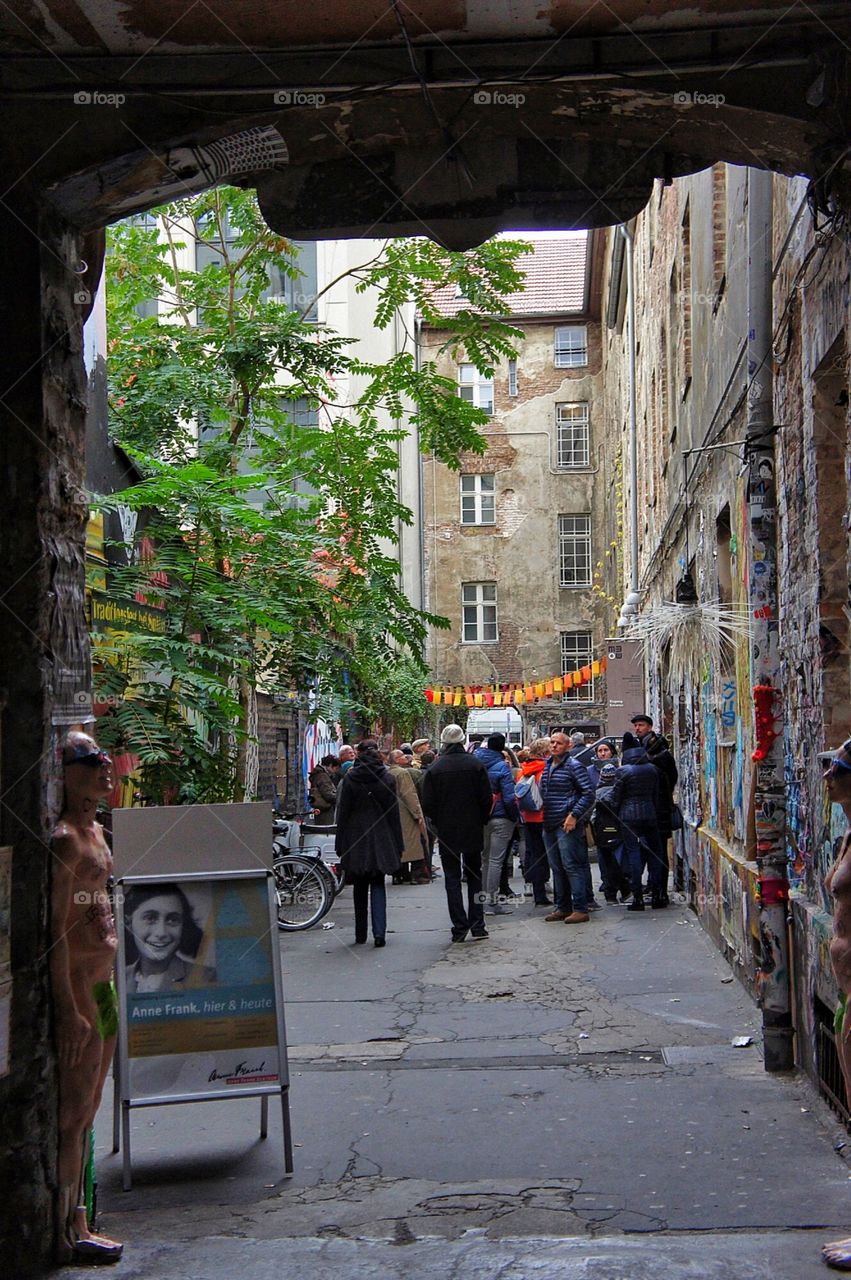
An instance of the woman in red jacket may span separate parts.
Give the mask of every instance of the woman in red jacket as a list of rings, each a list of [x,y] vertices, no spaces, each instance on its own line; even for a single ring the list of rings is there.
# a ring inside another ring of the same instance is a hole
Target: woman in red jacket
[[[551,875],[543,838],[543,809],[537,812],[521,810],[525,842],[524,877],[526,882],[532,886],[535,906],[552,906],[546,891],[546,885]],[[528,759],[521,766],[516,782],[520,782],[525,777],[532,777],[539,785],[550,749],[549,739],[541,738],[534,741],[528,749]]]

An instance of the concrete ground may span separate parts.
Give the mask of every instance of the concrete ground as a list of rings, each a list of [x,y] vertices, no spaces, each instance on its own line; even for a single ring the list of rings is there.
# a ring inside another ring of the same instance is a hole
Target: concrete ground
[[[607,906],[582,927],[543,923],[544,912],[523,901],[509,917],[488,918],[489,940],[452,945],[441,879],[431,886],[390,886],[387,947],[354,947],[350,891],[339,898],[323,928],[281,937],[290,1063],[295,1175],[283,1181],[279,1107],[271,1103],[269,1140],[258,1141],[259,1101],[247,1100],[142,1110],[132,1113],[134,1189],[121,1192],[120,1156],[111,1155],[111,1096],[98,1120],[100,1229],[126,1241],[126,1257],[110,1274],[129,1280],[194,1280],[441,1276],[603,1280],[700,1277],[704,1280],[801,1280],[827,1274],[818,1257],[821,1242],[851,1233],[851,1181],[840,1147],[847,1137],[801,1078],[766,1076],[761,1063],[759,1013],[683,904],[638,915]],[[732,1047],[738,1036],[752,1036],[750,1047]]]

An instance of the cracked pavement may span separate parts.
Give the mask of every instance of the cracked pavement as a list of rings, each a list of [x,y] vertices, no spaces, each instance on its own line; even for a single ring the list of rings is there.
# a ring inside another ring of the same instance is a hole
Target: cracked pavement
[[[285,1273],[304,1277],[488,1275],[642,1280],[646,1276],[792,1280],[826,1274],[818,1258],[822,1241],[850,1233],[851,1183],[847,1165],[834,1148],[847,1136],[801,1078],[767,1076],[762,1067],[758,1012],[685,906],[636,916],[609,906],[583,926],[549,925],[527,900],[509,916],[488,918],[489,940],[452,945],[441,879],[430,886],[389,886],[387,947],[354,947],[350,892],[338,899],[329,918],[336,927],[280,936],[290,1063],[295,1175],[283,1180],[279,1109],[272,1100],[268,1141],[258,1140],[259,1105],[256,1099],[145,1109],[132,1112],[134,1190],[122,1193],[120,1156],[111,1155],[111,1095],[98,1118],[100,1229],[126,1241],[125,1258],[111,1274],[142,1280],[156,1276],[260,1280]],[[732,1038],[751,1035],[753,1046],[733,1049]]]

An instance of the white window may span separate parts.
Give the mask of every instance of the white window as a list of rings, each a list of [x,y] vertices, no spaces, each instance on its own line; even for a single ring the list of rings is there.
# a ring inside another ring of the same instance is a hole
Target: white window
[[[466,525],[493,525],[495,521],[495,474],[475,474],[460,476],[461,510],[461,524]]]
[[[570,325],[556,328],[554,334],[554,362],[556,368],[573,368],[587,365],[587,325]]]
[[[593,658],[592,633],[587,631],[561,632],[561,654],[562,674],[566,675],[591,664]],[[594,700],[594,679],[590,682],[565,690],[564,700],[576,702],[590,702]]]
[[[566,588],[591,587],[591,515],[559,515],[559,544],[560,586]]]
[[[590,464],[590,441],[589,408],[587,403],[564,403],[556,406],[557,426],[557,464],[559,468],[568,469],[587,468]]]
[[[515,397],[518,395],[517,372],[517,363],[516,359],[509,359],[508,364],[508,393],[510,397]]]
[[[498,638],[497,631],[497,589],[495,583],[462,583],[462,638],[465,643],[495,642]]]
[[[473,364],[459,364],[458,369],[458,393],[461,398],[485,411],[488,415],[493,415],[494,391],[492,377],[487,377],[479,372]]]

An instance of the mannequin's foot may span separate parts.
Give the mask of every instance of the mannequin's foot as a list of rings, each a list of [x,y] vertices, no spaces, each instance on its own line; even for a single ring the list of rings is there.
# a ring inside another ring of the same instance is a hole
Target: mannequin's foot
[[[851,1271],[851,1238],[846,1238],[828,1243],[822,1249],[822,1259],[828,1266],[838,1270]]]
[[[92,1232],[88,1225],[85,1207],[78,1207],[75,1211],[69,1234],[68,1245],[72,1254],[69,1260],[72,1264],[89,1265],[111,1265],[121,1258],[123,1251],[123,1244]]]

